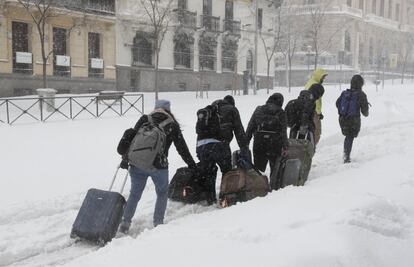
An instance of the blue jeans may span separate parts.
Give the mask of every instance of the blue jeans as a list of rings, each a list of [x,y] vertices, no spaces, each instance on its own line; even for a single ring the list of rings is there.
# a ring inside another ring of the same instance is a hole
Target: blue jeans
[[[139,201],[145,188],[148,177],[151,176],[154,183],[157,196],[154,213],[153,220],[154,226],[156,226],[163,223],[168,197],[168,169],[159,169],[152,171],[145,171],[131,165],[129,172],[131,177],[131,188],[129,197],[127,201],[123,216],[123,221],[129,223],[130,223],[134,215]]]

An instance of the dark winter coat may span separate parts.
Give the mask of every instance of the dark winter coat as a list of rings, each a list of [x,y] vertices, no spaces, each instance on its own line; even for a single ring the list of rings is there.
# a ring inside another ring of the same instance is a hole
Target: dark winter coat
[[[300,94],[297,99],[291,100],[286,107],[290,106],[289,109],[291,109],[292,117],[293,121],[290,123],[294,131],[298,131],[302,125],[303,126],[307,127],[309,131],[314,132],[315,127],[313,119],[316,107],[315,100],[308,90],[303,90]],[[287,108],[284,109],[287,111]]]
[[[180,126],[176,120],[173,122],[165,126],[164,131],[166,134],[166,142],[164,154],[167,159],[169,148],[173,142],[178,152],[186,164],[190,167],[195,168],[196,164],[190,152],[182,134]],[[151,114],[154,123],[160,123],[166,119],[167,119],[167,115],[164,112],[168,113],[172,117],[174,118],[173,115],[167,111],[162,110],[164,111],[160,112],[155,112]],[[134,128],[137,131],[144,123],[148,122],[148,115],[143,115],[136,124]]]
[[[287,149],[288,147],[287,130],[287,119],[285,111],[281,107],[281,106],[269,101],[264,105],[258,106],[254,112],[249,122],[246,132],[248,143],[254,135],[254,151],[258,153],[263,152],[261,153],[280,155],[281,150],[282,148]],[[265,129],[268,131],[270,130],[274,132],[272,140],[265,140],[266,136],[262,134],[262,128],[265,122],[269,120],[269,116],[274,116],[278,123],[274,125],[274,129]]]
[[[212,103],[217,105],[220,118],[220,135],[218,138],[218,140],[225,142],[229,144],[233,138],[233,131],[236,138],[237,142],[240,148],[246,148],[247,144],[245,131],[241,121],[239,112],[237,108],[232,104],[225,100],[217,100]]]
[[[360,114],[362,113],[366,118],[369,114],[369,106],[366,94],[360,89],[354,88],[350,88],[352,89],[346,89],[351,92],[355,92],[359,95],[358,96],[359,111],[357,115],[348,117],[339,116],[339,122],[342,132],[344,136],[357,137],[359,133],[361,126],[361,119]],[[340,97],[336,100],[336,104],[337,108],[339,108],[340,102]]]

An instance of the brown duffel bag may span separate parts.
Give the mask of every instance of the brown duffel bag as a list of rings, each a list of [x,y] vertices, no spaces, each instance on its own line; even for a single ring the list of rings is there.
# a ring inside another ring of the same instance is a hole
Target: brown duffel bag
[[[270,186],[269,188],[268,178],[255,169],[244,170],[244,169],[237,168],[232,170],[228,172],[222,177],[219,197],[220,199],[220,204],[223,208],[234,204],[237,202],[242,202],[247,201],[260,196],[261,197],[265,196],[269,192]]]

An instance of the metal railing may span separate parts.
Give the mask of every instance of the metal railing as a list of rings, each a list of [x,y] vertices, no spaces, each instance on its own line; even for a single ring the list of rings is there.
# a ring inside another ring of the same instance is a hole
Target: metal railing
[[[34,122],[41,122],[61,120],[69,120],[82,119],[99,118],[108,115],[124,116],[125,115],[142,115],[144,111],[144,95],[135,93],[116,94],[113,98],[96,94],[73,96],[42,97],[0,98],[0,123],[15,124],[17,121],[25,123]]]
[[[175,18],[177,23],[186,27],[192,28],[196,28],[196,20],[197,13],[182,9],[177,9],[173,11],[175,12]]]
[[[223,24],[224,30],[225,31],[227,31],[231,33],[232,34],[236,35],[240,35],[241,29],[241,23],[240,21],[230,20],[224,20],[224,26]]]
[[[220,17],[216,17],[208,15],[201,15],[201,19],[202,27],[204,27],[206,31],[217,32],[221,31],[220,30]]]

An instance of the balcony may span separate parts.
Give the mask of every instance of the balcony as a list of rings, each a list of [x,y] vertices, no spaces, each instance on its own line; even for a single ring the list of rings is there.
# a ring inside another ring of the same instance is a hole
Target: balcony
[[[342,5],[341,6],[341,11],[345,13],[347,13],[354,16],[359,17],[361,18],[363,15],[363,11],[360,9],[351,7],[345,4],[344,4]]]
[[[183,26],[189,28],[196,28],[196,12],[192,12],[187,10],[181,9],[176,9],[175,11],[174,9],[175,15],[175,21],[178,25]]]
[[[378,16],[374,14],[367,14],[365,17],[366,22],[378,25],[382,27],[387,28],[393,30],[399,30],[400,25],[398,21],[396,21],[382,17]]]
[[[224,20],[223,23],[224,23],[223,28],[223,30],[228,32],[234,35],[240,36],[241,27],[241,23],[240,21],[228,20]]]
[[[106,15],[115,15],[115,0],[87,0],[86,3],[86,11]]]
[[[220,28],[220,17],[216,17],[208,15],[201,15],[201,27],[204,27],[206,31],[213,32],[219,32]]]

